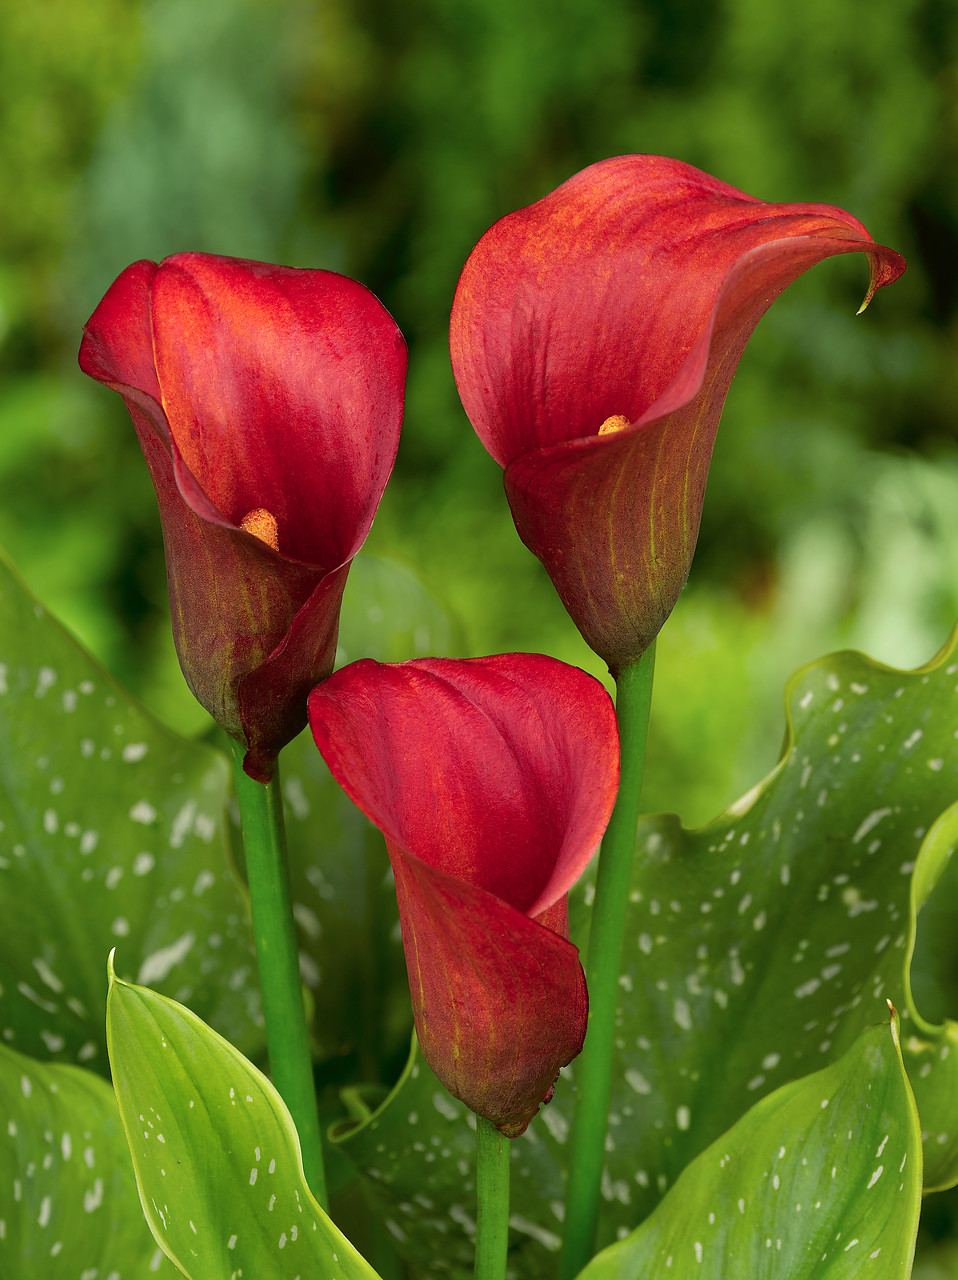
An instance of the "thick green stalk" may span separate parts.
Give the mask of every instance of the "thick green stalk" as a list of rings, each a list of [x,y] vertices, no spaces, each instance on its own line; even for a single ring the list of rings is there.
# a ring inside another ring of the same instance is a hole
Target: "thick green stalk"
[[[292,912],[279,775],[265,786],[250,779],[242,767],[243,748],[233,744],[234,773],[242,827],[253,928],[264,1011],[271,1077],[291,1114],[298,1133],[307,1183],[322,1207],[327,1208],[326,1184],[316,1099],[302,991],[295,926]]]
[[[589,995],[589,1020],[584,1049],[576,1063],[576,1100],[570,1136],[564,1242],[558,1271],[559,1280],[572,1280],[592,1257],[610,1103],[613,1049],[622,951],[639,812],[654,667],[654,644],[637,662],[622,670],[617,679],[616,707],[621,747],[621,773],[618,797],[600,852],[586,966]]]
[[[510,1188],[509,1183],[511,1140],[505,1137],[486,1119],[477,1116],[477,1227],[474,1280],[504,1280],[506,1272]]]

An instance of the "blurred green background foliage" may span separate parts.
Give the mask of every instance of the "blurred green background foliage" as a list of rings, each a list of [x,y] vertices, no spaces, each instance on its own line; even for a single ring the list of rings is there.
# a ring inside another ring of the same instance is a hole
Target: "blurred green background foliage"
[[[794,667],[830,649],[853,645],[890,664],[914,666],[932,657],[958,616],[958,352],[958,8],[949,0],[811,0],[800,6],[753,0],[81,0],[0,0],[0,169],[0,539],[47,605],[165,721],[190,733],[207,727],[180,680],[169,635],[161,542],[151,487],[121,401],[83,379],[74,362],[82,325],[113,278],[132,260],[192,249],[340,270],[367,283],[394,313],[411,347],[406,424],[400,457],[368,548],[411,563],[459,621],[464,653],[541,649],[602,674],[564,614],[543,571],[518,541],[501,491],[501,474],[474,437],[455,394],[446,345],[450,301],[466,254],[487,226],[599,158],[634,150],[678,156],[761,198],[838,203],[910,260],[907,275],[856,318],[866,281],[861,261],[826,262],[788,290],[757,329],[733,385],[719,437],[693,577],[660,641],[646,803],[702,824],[773,765],[782,735],[781,686]]]
[[[446,355],[448,311],[460,268],[474,242],[497,217],[539,197],[584,165],[617,152],[649,151],[681,157],[765,199],[826,201],[847,207],[910,260],[906,277],[856,318],[866,279],[860,261],[830,261],[793,286],[758,328],[735,380],[720,434],[693,578],[662,638],[647,801],[700,823],[773,764],[782,729],[780,689],[790,670],[829,648],[853,644],[890,663],[914,665],[931,657],[958,614],[958,462],[954,433],[958,276],[958,11],[944,0],[769,6],[756,0],[402,0],[138,0],[44,0],[27,6],[2,0],[0,164],[0,537],[36,590],[95,653],[169,723],[197,732],[205,722],[183,689],[168,638],[161,544],[149,483],[121,403],[83,379],[73,362],[82,324],[114,276],[132,260],[194,249],[342,270],[371,286],[396,316],[410,344],[408,411],[399,460],[369,547],[412,563],[460,620],[466,652],[539,648],[601,672],[569,624],[542,570],[518,542],[502,496],[500,472],[478,444],[459,406]]]

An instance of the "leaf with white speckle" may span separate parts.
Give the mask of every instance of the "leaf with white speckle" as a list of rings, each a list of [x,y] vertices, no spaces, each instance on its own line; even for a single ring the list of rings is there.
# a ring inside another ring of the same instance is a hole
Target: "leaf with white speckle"
[[[117,964],[125,975],[149,974],[150,980],[185,999],[251,1054],[260,1050],[259,1003],[245,892],[227,855],[223,819],[230,769],[219,752],[181,739],[158,724],[41,609],[6,562],[0,557],[0,661],[5,669],[0,709],[0,982],[4,994],[0,1031],[6,1043],[35,1058],[78,1062],[106,1071],[104,962],[112,946],[119,944]]]
[[[473,1275],[476,1205],[475,1177],[476,1117],[447,1092],[420,1055],[415,1037],[403,1075],[388,1099],[376,1110],[363,1105],[365,1099],[352,1090],[350,1096],[355,1119],[334,1124],[329,1136],[363,1172],[367,1198],[389,1232],[398,1253],[413,1264],[427,1265],[430,1273],[456,1280],[468,1280]],[[509,1261],[525,1278],[539,1273],[525,1266],[524,1236],[513,1232]],[[521,1217],[526,1208],[524,1189],[513,1185],[511,1209]],[[530,1140],[527,1134],[509,1145],[511,1150]]]
[[[769,1094],[690,1164],[652,1215],[631,1235],[600,1253],[580,1274],[580,1280],[633,1280],[637,1276],[689,1280],[727,1280],[732,1276],[758,1280],[885,1280],[910,1274],[921,1199],[921,1145],[917,1112],[900,1057],[894,1021],[865,1032],[837,1063]]]
[[[186,1008],[147,989],[122,982],[111,975],[107,1035],[118,1100],[147,1221],[162,1249],[191,1280],[229,1280],[240,1275],[285,1280],[308,1276],[331,1280],[376,1280],[376,1274],[315,1202],[305,1183],[296,1131],[281,1098],[263,1074]]]
[[[834,1061],[884,1013],[886,994],[902,1012],[902,1049],[927,1135],[924,1158],[928,1187],[944,1187],[958,1179],[958,1027],[950,1021],[934,1028],[918,1018],[904,979],[916,913],[958,844],[958,814],[944,812],[958,794],[957,699],[951,647],[925,668],[909,673],[893,671],[852,652],[830,656],[800,671],[789,684],[790,733],[781,765],[725,814],[699,831],[686,831],[673,816],[644,819],[630,889],[611,1111],[598,1240],[607,1245],[645,1219],[690,1161],[770,1091]],[[575,1063],[564,1070],[555,1097],[513,1149],[514,1210],[545,1231],[559,1234]],[[446,1237],[421,1225],[457,1194],[455,1163],[439,1155],[427,1174],[436,1188],[436,1212],[426,1216],[398,1191],[394,1202],[413,1205],[401,1225],[422,1259],[447,1246]],[[379,1143],[389,1152],[405,1149],[404,1114],[418,1098],[408,1077],[375,1116]],[[379,1168],[376,1193],[382,1203],[390,1201],[393,1175],[358,1130],[342,1143],[362,1169]],[[526,1276],[553,1273],[554,1257],[535,1237],[512,1235]],[[584,949],[587,889],[572,898],[573,940]],[[945,763],[941,769],[924,768],[919,751]]]
[[[924,1161],[928,1186],[949,1185],[958,1177],[958,1078],[947,1050],[955,1024],[931,1028],[917,1019],[905,978],[918,906],[932,890],[958,839],[954,818],[938,818],[958,794],[958,753],[954,745],[955,680],[947,671],[953,644],[925,668],[903,674],[854,653],[833,654],[800,671],[788,684],[789,738],[782,761],[766,780],[714,822],[688,832],[672,817],[649,818],[639,825],[639,854],[633,870],[623,971],[633,988],[622,992],[623,1032],[617,1051],[609,1168],[611,1180],[630,1184],[628,1199],[603,1198],[601,1239],[642,1220],[691,1159],[758,1100],[779,1085],[836,1059],[881,1012],[887,995],[902,1013],[902,1049],[907,1069],[924,1045],[922,1064],[934,1059],[928,1080],[911,1071],[926,1140]],[[652,1084],[650,1097],[638,1097],[627,1087],[630,1068]],[[918,748],[949,762],[942,771],[919,768]],[[635,1151],[647,1181],[636,1185],[627,1166]],[[680,1106],[690,1110],[687,1128],[675,1123]]]
[[[125,1280],[172,1277],[179,1273],[160,1253],[145,1224],[113,1091],[102,1078],[79,1068],[56,1064],[40,1064],[0,1045],[0,1274],[6,1280],[76,1280],[80,1276],[122,1275]]]

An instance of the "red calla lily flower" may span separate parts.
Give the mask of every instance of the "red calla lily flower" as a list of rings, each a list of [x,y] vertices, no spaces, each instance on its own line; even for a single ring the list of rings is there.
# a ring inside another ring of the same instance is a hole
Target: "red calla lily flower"
[[[423,659],[391,666],[365,660],[343,668],[310,694],[309,719],[317,745],[336,779],[359,808],[383,831],[394,873],[416,1027],[423,1054],[449,1091],[512,1138],[522,1132],[548,1097],[559,1070],[580,1052],[586,1030],[587,992],[577,950],[568,940],[567,894],[599,844],[612,810],[618,783],[618,740],[612,702],[599,683],[578,669],[540,655],[516,654],[470,660]]]
[[[709,464],[722,407],[742,350],[759,318],[783,289],[811,266],[838,253],[865,252],[872,272],[868,296],[898,277],[905,267],[900,255],[873,242],[864,227],[848,213],[824,204],[773,204],[753,198],[682,162],[636,154],[610,159],[582,171],[541,200],[498,221],[478,242],[462,272],[452,311],[450,356],[465,410],[485,447],[503,468],[506,491],[520,536],[546,567],[566,607],[588,643],[617,672],[637,659],[656,637],[687,579],[699,527]]]
[[[305,724],[308,691],[333,669],[341,599],[350,563],[366,537],[395,459],[402,416],[407,351],[398,327],[376,298],[360,284],[331,272],[290,268],[201,254],[179,254],[160,263],[135,262],[114,282],[85,328],[79,362],[85,373],[120,392],[127,404],[156,489],[164,537],[174,637],[184,674],[195,696],[225,730],[247,747],[244,768],[259,782],[271,778],[277,753]]]

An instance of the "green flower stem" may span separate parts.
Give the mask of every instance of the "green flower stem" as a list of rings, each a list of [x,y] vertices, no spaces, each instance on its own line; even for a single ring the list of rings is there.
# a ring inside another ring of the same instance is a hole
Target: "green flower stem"
[[[557,1280],[572,1280],[592,1257],[607,1133],[618,986],[641,793],[654,668],[654,643],[637,662],[622,670],[617,679],[616,709],[620,733],[621,773],[618,798],[600,851],[586,967],[589,993],[588,1029],[583,1051],[576,1063],[576,1100],[570,1136],[565,1232]]]
[[[474,1280],[504,1280],[506,1272],[510,1188],[509,1183],[511,1140],[505,1137],[486,1119],[477,1116],[477,1227]]]
[[[255,943],[266,1026],[268,1053],[273,1082],[289,1109],[298,1133],[307,1183],[321,1206],[327,1208],[326,1181],[298,957],[298,949],[291,901],[280,785],[278,772],[266,786],[251,780],[242,768],[243,748],[233,743],[235,784],[241,819]]]

